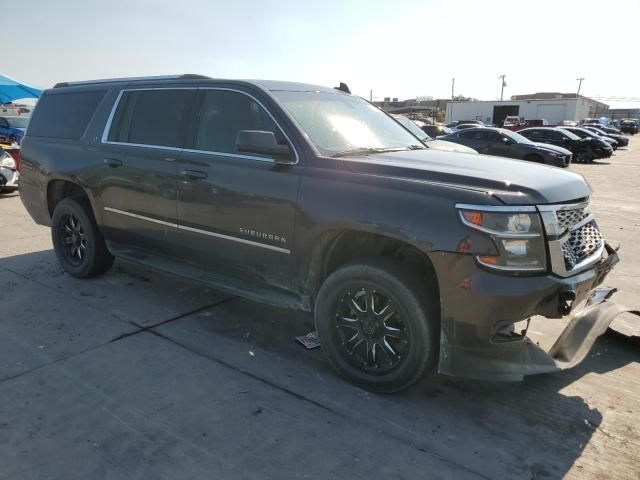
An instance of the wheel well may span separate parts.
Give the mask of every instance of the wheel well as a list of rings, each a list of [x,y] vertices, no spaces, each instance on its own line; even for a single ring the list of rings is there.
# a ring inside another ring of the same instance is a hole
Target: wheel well
[[[64,180],[53,180],[48,184],[47,191],[47,202],[49,215],[52,216],[56,206],[59,202],[65,198],[71,197],[71,198],[88,200],[88,197],[85,191],[78,185],[72,182]]]
[[[337,234],[324,250],[320,260],[311,264],[320,270],[315,273],[311,288],[314,296],[326,278],[332,273],[342,266],[355,261],[379,258],[390,259],[408,268],[422,280],[429,285],[429,290],[436,291],[438,303],[439,301],[438,282],[435,270],[428,256],[413,245],[387,236],[367,232],[347,230]]]

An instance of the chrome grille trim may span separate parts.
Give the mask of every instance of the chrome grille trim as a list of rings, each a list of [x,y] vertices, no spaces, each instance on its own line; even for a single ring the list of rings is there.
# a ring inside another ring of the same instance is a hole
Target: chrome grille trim
[[[563,277],[574,275],[590,267],[600,259],[604,253],[604,242],[596,223],[588,208],[588,202],[579,202],[581,203],[554,205],[541,205],[537,207],[540,212],[546,231],[552,270],[553,273]]]

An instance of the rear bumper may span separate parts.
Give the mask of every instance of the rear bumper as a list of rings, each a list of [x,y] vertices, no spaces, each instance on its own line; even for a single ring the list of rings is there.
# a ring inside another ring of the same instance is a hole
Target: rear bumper
[[[569,278],[562,278],[551,275],[526,277],[502,276],[476,268],[471,257],[445,253],[434,259],[435,269],[446,268],[449,273],[446,282],[439,279],[441,302],[441,339],[438,371],[442,374],[488,380],[520,380],[526,375],[552,372],[573,367],[583,360],[598,338],[618,314],[630,310],[607,300],[609,295],[594,295],[594,291],[619,259],[613,249],[609,249],[609,254],[591,269]],[[536,315],[559,319],[566,311],[566,292],[576,297],[572,306],[591,298],[591,305],[573,316],[551,349],[545,351],[526,336],[526,332],[511,332],[514,323]]]

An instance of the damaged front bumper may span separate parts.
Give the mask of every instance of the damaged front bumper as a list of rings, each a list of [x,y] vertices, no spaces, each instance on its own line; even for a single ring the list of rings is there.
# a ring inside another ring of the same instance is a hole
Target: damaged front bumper
[[[615,289],[597,288],[618,260],[616,251],[607,244],[607,256],[591,269],[570,278],[560,278],[551,275],[513,278],[500,276],[478,269],[466,257],[446,254],[434,259],[435,268],[447,268],[454,283],[440,284],[441,304],[441,345],[438,371],[443,374],[489,380],[517,381],[528,375],[553,372],[570,368],[584,360],[599,336],[605,332],[612,321],[623,312],[630,312],[640,316],[640,312],[609,301]],[[528,337],[526,329],[521,332],[512,331],[514,323],[536,315],[558,318],[586,300],[586,308],[574,314],[551,348],[546,351]],[[572,304],[566,305],[566,292],[572,292]]]

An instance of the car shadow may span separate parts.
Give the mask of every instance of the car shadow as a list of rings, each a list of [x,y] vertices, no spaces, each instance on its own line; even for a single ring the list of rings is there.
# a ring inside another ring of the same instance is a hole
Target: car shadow
[[[580,165],[594,166],[597,165],[611,165],[611,162],[602,161],[596,160],[594,160],[594,161],[586,163],[581,163]]]
[[[79,289],[72,297],[100,292],[99,307],[115,313],[114,317],[125,318],[122,302],[139,302],[134,312],[172,310],[169,321],[156,329],[162,336],[198,354],[209,357],[291,394],[293,399],[308,399],[337,415],[340,420],[368,426],[372,435],[383,435],[397,439],[402,448],[413,448],[417,454],[431,454],[482,478],[563,478],[572,468],[581,473],[583,458],[588,469],[601,468],[599,472],[588,471],[593,476],[610,474],[605,465],[595,462],[596,449],[587,447],[602,430],[605,410],[625,396],[623,384],[609,379],[606,374],[623,368],[631,362],[640,360],[637,346],[615,335],[602,337],[584,362],[570,371],[530,377],[519,383],[486,382],[430,375],[409,390],[395,395],[378,395],[365,392],[340,379],[319,348],[307,350],[294,339],[314,330],[312,314],[268,306],[228,296],[145,268],[118,261],[114,269],[99,279],[54,281],[61,294],[70,289]],[[50,251],[0,259],[0,264],[22,268],[27,277],[38,279],[41,271],[47,277],[63,274]],[[162,284],[171,285],[171,290],[191,290],[192,299],[180,294],[172,298],[152,294]],[[608,442],[623,441],[629,431],[615,432],[616,426],[607,426]],[[630,413],[623,413],[629,417],[626,428],[638,430]],[[217,300],[208,305],[202,298],[209,295]],[[621,415],[625,405],[616,405]]]

